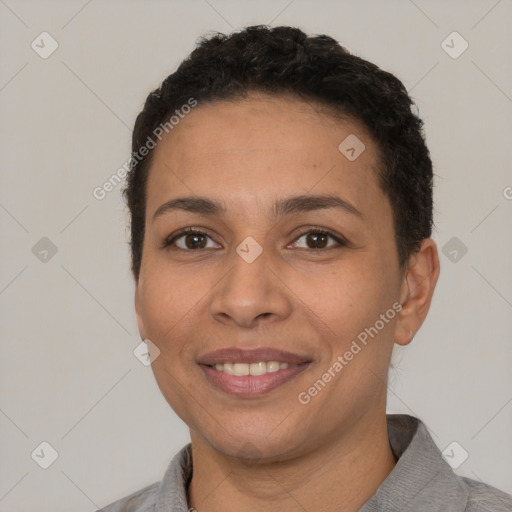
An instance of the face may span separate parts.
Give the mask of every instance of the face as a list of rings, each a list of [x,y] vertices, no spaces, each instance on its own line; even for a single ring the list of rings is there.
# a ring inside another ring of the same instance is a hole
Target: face
[[[140,276],[136,286],[135,302],[140,335],[154,344],[161,352],[151,365],[159,387],[169,404],[191,429],[192,442],[203,442],[224,455],[235,456],[245,453],[270,460],[288,459],[315,449],[385,413],[385,383],[395,335],[400,319],[397,312],[403,300],[404,280],[399,268],[390,202],[379,186],[376,170],[380,162],[376,147],[359,122],[335,120],[300,100],[254,95],[247,99],[198,105],[157,145],[148,178],[145,235]],[[354,146],[354,135],[366,146],[355,160],[361,146]],[[350,136],[348,148],[339,145]]]

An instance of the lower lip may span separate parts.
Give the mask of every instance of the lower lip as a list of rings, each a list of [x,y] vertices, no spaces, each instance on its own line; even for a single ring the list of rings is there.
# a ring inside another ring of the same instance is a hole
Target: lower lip
[[[230,375],[209,366],[199,365],[210,382],[215,386],[226,393],[243,398],[249,398],[261,396],[289,381],[306,369],[310,363],[306,363],[299,365],[258,376],[240,376]]]

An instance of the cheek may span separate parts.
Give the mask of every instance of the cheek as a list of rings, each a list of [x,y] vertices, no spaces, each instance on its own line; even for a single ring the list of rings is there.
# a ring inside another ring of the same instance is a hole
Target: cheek
[[[339,336],[340,341],[346,340],[355,336],[363,329],[378,320],[379,315],[391,307],[393,299],[393,286],[387,274],[382,269],[382,265],[373,259],[355,257],[350,260],[341,261],[337,270],[297,275],[292,279],[294,292],[317,317],[326,323],[333,333]]]
[[[344,277],[339,276],[338,286],[334,287],[328,297],[330,303],[329,320],[333,331],[339,335],[332,345],[332,363],[342,356],[343,378],[338,381],[343,382],[344,392],[354,393],[356,397],[364,388],[371,395],[385,381],[394,340],[394,328],[396,320],[396,312],[392,305],[396,303],[395,287],[390,275],[383,272],[378,264],[374,262],[373,269],[368,267],[362,272],[351,272]]]
[[[177,265],[170,263],[164,252],[156,251],[151,248],[147,248],[143,267],[141,271],[142,280],[141,293],[145,316],[149,321],[148,328],[161,335],[163,331],[171,329],[188,311],[192,309],[199,298],[198,284],[193,274]]]
[[[140,307],[147,337],[157,345],[164,357],[174,356],[176,352],[181,350],[178,334],[187,321],[187,317],[195,302],[186,289],[180,286],[167,275],[157,270],[151,274],[145,273],[144,278],[144,283],[140,290]]]
[[[156,382],[163,396],[179,417],[188,424],[193,424],[195,415],[188,409],[198,400],[190,398],[198,395],[194,381],[187,372],[193,359],[192,350],[195,343],[191,343],[193,335],[197,334],[197,322],[193,322],[194,305],[199,300],[190,293],[190,288],[181,286],[169,275],[156,271],[150,276],[146,274],[143,288],[141,290],[141,310],[148,338],[157,346],[160,352],[158,356],[151,365]]]
[[[322,316],[317,326],[325,325],[329,327],[327,335],[322,336],[325,346],[329,347],[328,360],[324,359],[315,375],[319,379],[323,375],[328,379],[332,379],[326,373],[335,374],[332,380],[333,384],[321,400],[336,402],[341,396],[349,408],[359,400],[367,400],[369,404],[378,394],[386,378],[393,341],[393,335],[396,312],[392,307],[395,300],[392,291],[393,287],[385,276],[368,268],[355,267],[351,268],[347,265],[344,269],[332,274],[327,287],[322,294],[318,291],[309,295],[309,302]]]

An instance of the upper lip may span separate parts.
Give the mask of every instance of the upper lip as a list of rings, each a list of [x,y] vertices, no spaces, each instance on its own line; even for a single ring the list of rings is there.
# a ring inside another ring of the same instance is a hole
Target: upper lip
[[[268,347],[253,349],[227,348],[220,349],[204,354],[197,359],[198,364],[211,366],[217,364],[232,362],[241,363],[250,363],[262,361],[277,361],[295,365],[310,362],[310,358],[296,354]]]

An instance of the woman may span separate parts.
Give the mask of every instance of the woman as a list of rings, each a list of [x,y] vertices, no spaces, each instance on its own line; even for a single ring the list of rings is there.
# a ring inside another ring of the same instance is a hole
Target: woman
[[[327,510],[332,511],[511,511],[512,497],[492,487],[454,474],[420,420],[408,415],[386,415],[387,378],[393,344],[408,345],[426,318],[440,270],[436,245],[432,239],[432,164],[422,133],[422,122],[411,110],[412,103],[398,78],[353,55],[328,36],[309,37],[297,28],[254,26],[228,36],[220,34],[204,39],[185,61],[147,99],[134,127],[132,161],[125,194],[131,215],[132,272],[136,283],[135,303],[139,332],[148,345],[154,376],[167,402],[190,428],[191,443],[173,458],[163,480],[103,508],[104,512],[125,511]]]

